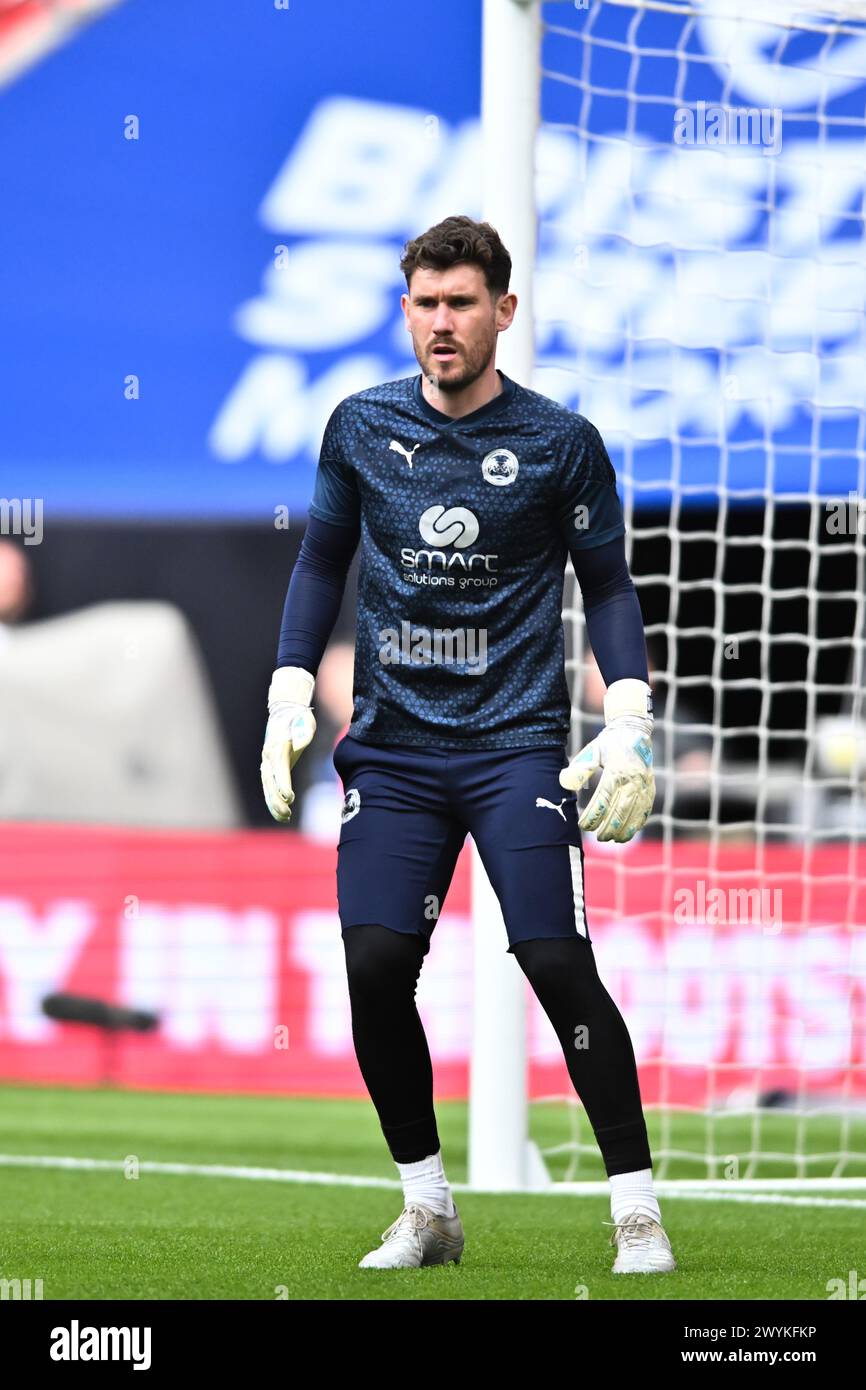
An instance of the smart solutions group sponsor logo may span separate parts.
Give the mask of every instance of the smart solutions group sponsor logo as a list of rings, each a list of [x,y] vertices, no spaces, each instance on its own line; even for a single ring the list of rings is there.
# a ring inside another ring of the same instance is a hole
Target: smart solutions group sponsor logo
[[[426,509],[419,520],[419,533],[428,546],[424,548],[403,547],[401,551],[401,562],[405,578],[413,584],[465,588],[473,587],[494,587],[498,582],[496,574],[498,555],[479,552],[465,554],[478,538],[480,530],[478,519],[472,511],[462,506],[447,507],[438,503]]]

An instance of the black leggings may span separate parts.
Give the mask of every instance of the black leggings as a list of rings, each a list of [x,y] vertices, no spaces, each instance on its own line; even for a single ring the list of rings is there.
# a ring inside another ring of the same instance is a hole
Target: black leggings
[[[402,1163],[414,1162],[438,1151],[440,1145],[433,1105],[433,1074],[428,1045],[414,999],[426,944],[422,937],[371,924],[351,926],[343,931],[355,1052],[393,1160]],[[635,1058],[625,1021],[598,976],[592,947],[581,935],[565,939],[538,938],[514,944],[512,951],[558,1035],[573,1085],[582,1102],[599,1146],[608,1176],[652,1167]]]

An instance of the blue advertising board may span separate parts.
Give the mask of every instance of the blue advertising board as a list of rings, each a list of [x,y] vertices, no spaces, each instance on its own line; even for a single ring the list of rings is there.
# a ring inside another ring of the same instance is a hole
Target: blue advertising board
[[[5,61],[0,30],[0,357],[0,496],[43,498],[46,516],[270,520],[279,508],[296,518],[307,510],[324,422],[343,395],[417,370],[400,312],[400,251],[406,239],[453,211],[480,216],[480,1],[439,0],[433,26],[387,0],[299,0],[252,6],[229,0],[92,0],[90,20],[26,61]],[[778,495],[839,494],[861,486],[864,449],[863,216],[866,39],[843,35],[818,76],[809,53],[760,41],[729,62],[732,34],[710,21],[691,25],[687,60],[677,61],[684,17],[618,6],[547,4],[538,161],[537,372],[532,384],[595,420],[638,507],[679,488],[685,504],[722,488],[746,503],[769,485]],[[713,141],[713,102],[782,111],[757,144]]]

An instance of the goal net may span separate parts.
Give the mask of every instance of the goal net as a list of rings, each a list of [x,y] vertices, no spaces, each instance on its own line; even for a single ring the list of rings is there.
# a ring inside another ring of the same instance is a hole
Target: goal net
[[[657,799],[651,825],[630,845],[601,845],[585,836],[587,909],[602,977],[624,1013],[635,1046],[658,1178],[787,1181],[864,1178],[866,1165],[866,713],[863,708],[866,361],[864,357],[864,184],[866,180],[866,4],[651,0],[562,1],[541,7],[541,121],[535,170],[538,214],[535,386],[591,418],[606,439],[624,499],[630,563],[645,617],[656,709]],[[551,1030],[542,1020],[530,1041],[531,1131],[556,1179],[603,1177],[592,1129],[567,1080]],[[566,615],[573,686],[573,751],[600,728],[602,686],[587,643],[579,598],[572,591]]]

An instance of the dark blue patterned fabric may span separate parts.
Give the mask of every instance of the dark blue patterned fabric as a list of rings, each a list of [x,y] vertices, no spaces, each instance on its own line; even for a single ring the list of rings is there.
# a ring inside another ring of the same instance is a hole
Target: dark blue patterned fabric
[[[562,592],[567,551],[597,547],[625,532],[614,472],[599,432],[587,419],[499,373],[503,390],[480,409],[453,421],[423,399],[420,375],[373,387],[344,399],[333,412],[326,426],[310,514],[343,528],[360,524],[361,550],[352,737],[371,742],[458,749],[564,745],[569,731],[570,709],[564,670]]]

